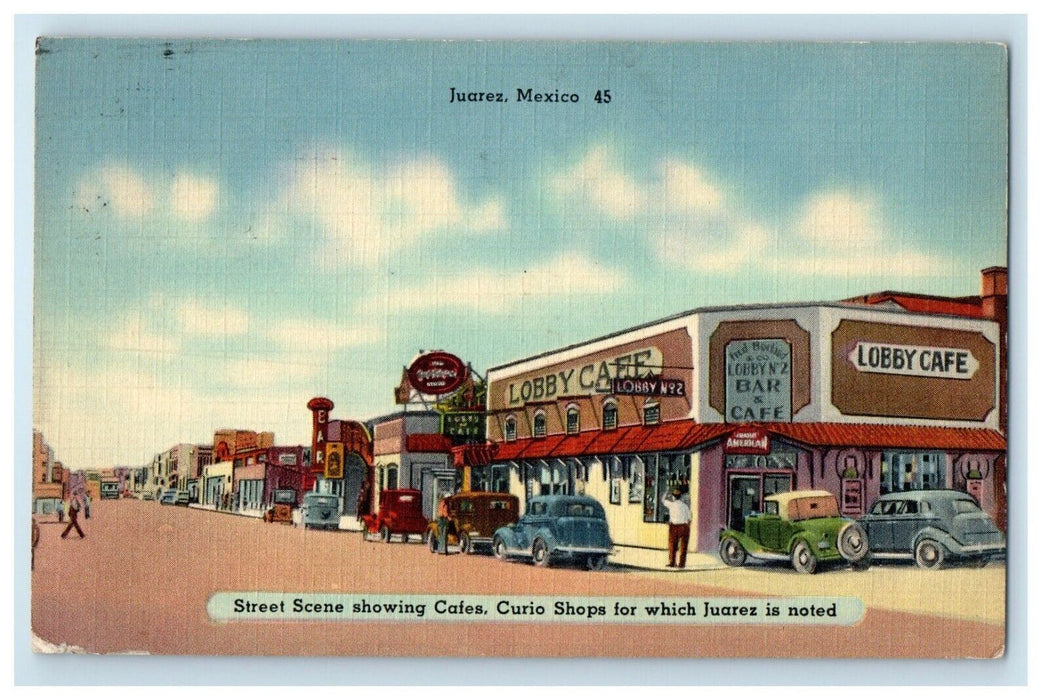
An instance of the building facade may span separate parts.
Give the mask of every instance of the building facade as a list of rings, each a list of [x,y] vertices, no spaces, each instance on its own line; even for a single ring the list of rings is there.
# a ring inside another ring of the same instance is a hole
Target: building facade
[[[375,456],[372,482],[378,486],[373,490],[371,509],[377,510],[379,495],[383,489],[408,488],[421,490],[424,515],[432,519],[440,499],[462,489],[461,473],[455,469],[451,459],[452,440],[441,434],[441,415],[433,411],[409,411],[374,419],[370,423],[373,427]]]
[[[587,493],[605,505],[614,540],[624,546],[665,547],[667,512],[661,501],[676,487],[688,493],[693,514],[691,544],[697,550],[715,549],[721,527],[738,527],[748,513],[761,511],[764,497],[787,490],[815,488],[833,492],[847,515],[859,516],[882,492],[949,487],[970,492],[993,515],[1004,513],[1004,500],[993,484],[1004,481],[1005,438],[1002,429],[1002,336],[997,322],[972,316],[910,311],[903,307],[861,303],[822,303],[700,309],[489,370],[487,434],[495,447],[490,464],[470,468],[472,482],[505,485],[525,503],[536,494]]]

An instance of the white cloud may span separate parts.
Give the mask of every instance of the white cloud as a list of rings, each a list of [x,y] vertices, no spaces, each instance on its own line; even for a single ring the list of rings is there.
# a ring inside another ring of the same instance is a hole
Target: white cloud
[[[735,238],[726,238],[713,245],[698,245],[692,233],[680,233],[670,234],[661,240],[657,250],[660,258],[666,263],[712,274],[731,274],[749,267],[762,267],[767,256],[767,250],[771,238],[768,231],[756,224],[747,224],[736,232]]]
[[[232,307],[206,303],[196,299],[189,299],[178,304],[174,310],[175,317],[183,333],[200,336],[213,337],[232,337],[246,334],[250,327],[250,319],[245,311]]]
[[[508,272],[494,269],[477,269],[470,271],[456,271],[454,275],[436,278],[417,286],[398,289],[367,300],[361,304],[361,309],[382,309],[384,313],[400,311],[417,311],[444,308],[457,308],[479,313],[504,313],[525,300],[578,295],[601,295],[614,292],[622,287],[624,276],[622,272],[575,253],[571,253],[526,269]]]
[[[198,222],[206,219],[211,216],[215,209],[218,197],[218,184],[213,180],[183,172],[176,175],[171,188],[171,196],[172,208],[175,214],[179,219],[192,222]]]
[[[75,198],[79,210],[85,213],[90,213],[108,209],[118,216],[125,218],[140,218],[148,214],[153,210],[155,197],[150,186],[144,177],[133,169],[124,165],[113,164],[101,167],[82,178],[76,187]]]
[[[880,243],[884,237],[883,223],[873,197],[867,195],[859,196],[843,191],[832,191],[812,196],[803,208],[796,229],[800,236],[821,246],[841,248]]]
[[[438,233],[477,233],[506,227],[507,222],[503,202],[494,199],[474,204],[464,200],[454,177],[445,164],[434,158],[423,158],[401,162],[385,169],[373,167],[339,149],[318,152],[307,158],[299,158],[291,169],[282,202],[287,210],[312,219],[326,238],[319,259],[329,267],[347,264],[357,266],[373,266],[394,252],[414,244],[422,237]]]
[[[110,349],[125,352],[131,352],[153,354],[173,354],[179,351],[179,345],[176,339],[153,330],[149,321],[142,313],[135,311],[128,313],[123,322],[115,331],[108,334],[103,338],[103,344]]]
[[[632,178],[618,162],[608,146],[596,146],[586,153],[580,161],[568,170],[553,177],[551,183],[554,192],[562,196],[578,197],[589,206],[615,221],[672,217],[686,215],[716,215],[723,211],[727,195],[715,182],[712,176],[699,167],[676,158],[667,158],[645,178]]]
[[[552,184],[555,192],[569,196],[580,196],[589,204],[613,219],[622,220],[637,215],[643,208],[647,197],[643,188],[632,180],[624,171],[613,162],[609,147],[599,146],[590,150],[575,166],[553,178]]]
[[[695,166],[676,159],[667,159],[663,165],[663,186],[669,210],[694,214],[711,214],[720,211],[724,205],[725,195],[712,181],[711,176],[701,169]]]

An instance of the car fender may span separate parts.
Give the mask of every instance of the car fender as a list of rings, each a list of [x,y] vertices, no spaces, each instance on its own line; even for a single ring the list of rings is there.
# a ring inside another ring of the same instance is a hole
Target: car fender
[[[918,542],[924,539],[930,539],[942,545],[944,549],[951,553],[956,555],[962,552],[962,546],[960,542],[948,533],[936,527],[928,526],[919,531],[912,540],[910,550],[914,551]]]
[[[807,543],[815,556],[819,559],[826,558],[825,552],[828,550],[821,550],[818,543],[819,539],[814,533],[807,530],[801,530],[793,535],[790,540],[786,552],[788,555],[793,553],[795,547],[799,541],[803,541]],[[839,556],[836,548],[832,548],[835,556]],[[824,553],[822,557],[820,553]]]
[[[552,553],[556,550],[561,543],[560,539],[556,535],[550,526],[545,525],[538,528],[533,532],[529,546],[537,540],[542,539],[547,543]]]
[[[493,542],[496,537],[501,538],[512,555],[518,548],[515,533],[511,526],[504,526],[493,532]]]
[[[721,532],[719,539],[719,543],[728,537],[736,539],[747,552],[748,554],[752,554],[756,552],[770,551],[763,547],[754,539],[739,531],[726,529]]]

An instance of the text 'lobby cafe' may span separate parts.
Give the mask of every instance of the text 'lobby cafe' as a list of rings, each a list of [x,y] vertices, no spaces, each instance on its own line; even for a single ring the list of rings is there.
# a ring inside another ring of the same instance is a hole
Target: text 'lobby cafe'
[[[834,494],[846,516],[860,516],[880,494],[905,490],[951,488],[972,493],[986,512],[1004,525],[1005,438],[1003,433],[1000,328],[998,322],[971,315],[907,311],[898,304],[820,303],[700,309],[491,369],[488,374],[488,440],[495,444],[488,464],[470,467],[473,489],[507,484],[523,501],[540,494],[588,494],[604,505],[614,541],[624,546],[666,547],[668,514],[661,500],[677,486],[688,494],[693,516],[690,549],[701,551],[716,549],[720,527],[741,527],[746,514],[761,511],[766,497],[789,490],[822,489]]]

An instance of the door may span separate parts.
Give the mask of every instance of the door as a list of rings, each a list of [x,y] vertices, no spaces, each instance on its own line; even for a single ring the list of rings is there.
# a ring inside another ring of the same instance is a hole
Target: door
[[[350,452],[345,455],[342,491],[343,515],[357,516],[357,502],[361,486],[364,481],[367,468],[362,458],[355,453]]]
[[[728,528],[743,532],[746,515],[760,512],[761,491],[760,476],[756,475],[737,475],[729,475],[729,491]]]

